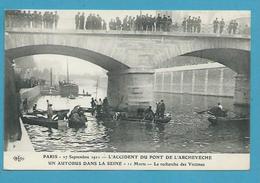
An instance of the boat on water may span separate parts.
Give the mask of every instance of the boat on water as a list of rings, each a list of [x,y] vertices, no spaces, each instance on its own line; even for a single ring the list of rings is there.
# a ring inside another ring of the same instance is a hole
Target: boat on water
[[[61,97],[68,97],[72,95],[75,97],[79,96],[78,95],[79,90],[79,86],[76,84],[68,82],[62,81],[64,82],[59,82],[59,88]]]
[[[122,116],[117,116],[116,114],[112,115],[110,114],[106,114],[100,113],[102,114],[96,115],[96,118],[99,120],[111,121],[113,122],[117,121],[128,122],[132,122],[149,123],[157,123],[161,124],[170,122],[172,120],[171,116],[169,116],[165,115],[163,118],[159,117],[155,117],[154,119],[144,119],[143,117],[131,116],[124,115]]]
[[[145,119],[134,117],[129,117],[125,120],[128,121],[142,122],[149,123],[159,123],[161,124],[170,122],[172,118],[171,117],[157,118],[156,118],[152,120]]]
[[[249,122],[249,118],[243,117],[245,118],[241,117],[236,117],[232,118],[228,117],[219,117],[211,116],[207,118],[209,119],[208,120],[211,124],[215,125],[230,124],[234,124],[245,123]]]
[[[50,119],[49,119],[45,117],[30,115],[25,115],[21,117],[22,120],[24,124],[35,125],[51,128],[58,129],[58,121],[57,121]]]
[[[69,120],[68,121],[64,120],[57,120],[49,119],[43,116],[27,115],[25,115],[21,117],[21,118],[24,124],[35,125],[41,126],[44,127],[58,129],[61,125],[63,128],[65,123],[65,127],[74,128],[82,128],[86,127],[86,123],[84,122],[80,122],[76,123]]]
[[[76,99],[76,97],[75,96],[71,94],[71,95],[68,96],[69,99]]]
[[[67,61],[67,81],[59,81],[59,87],[60,95],[63,97],[70,97],[68,96],[72,95],[76,97],[78,96],[79,92],[79,86],[77,84],[70,82],[69,76],[69,72],[68,63]]]
[[[38,114],[45,115],[47,114],[47,110],[45,110],[37,109],[36,111],[28,112],[27,111],[26,115],[34,115],[34,116]],[[67,113],[71,110],[67,109],[61,109],[59,110],[53,110],[53,114],[57,114],[59,112],[63,113]]]

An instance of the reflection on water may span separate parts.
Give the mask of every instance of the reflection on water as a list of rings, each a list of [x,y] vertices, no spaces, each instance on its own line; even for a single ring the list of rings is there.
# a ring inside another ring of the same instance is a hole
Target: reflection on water
[[[36,151],[60,151],[83,152],[89,151],[126,152],[216,152],[223,153],[234,152],[238,153],[245,152],[249,152],[249,134],[247,125],[238,126],[240,125],[231,126],[229,125],[223,126],[211,126],[207,119],[206,115],[196,114],[195,111],[203,110],[210,106],[215,105],[219,100],[227,110],[233,110],[232,98],[223,98],[184,95],[155,93],[155,101],[164,100],[166,104],[167,111],[173,113],[173,119],[167,124],[157,124],[134,122],[121,121],[116,122],[102,121],[98,121],[88,114],[88,124],[86,129],[50,129],[43,127],[26,125],[29,134]],[[90,106],[90,97],[80,97],[74,100],[71,100],[57,96],[47,97],[40,97],[38,101],[39,108],[46,108],[46,99],[49,99],[56,109],[63,108],[71,108],[76,105]]]

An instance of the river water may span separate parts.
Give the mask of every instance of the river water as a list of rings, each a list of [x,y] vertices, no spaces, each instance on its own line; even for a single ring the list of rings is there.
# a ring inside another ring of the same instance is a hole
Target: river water
[[[154,93],[154,101],[164,100],[166,105],[166,111],[172,113],[173,119],[167,124],[157,124],[133,122],[108,122],[98,121],[89,114],[86,114],[89,120],[86,129],[49,129],[44,127],[25,125],[36,152],[46,151],[51,152],[56,151],[65,152],[86,152],[90,151],[95,152],[99,151],[108,152],[165,152],[174,153],[178,152],[195,153],[240,153],[249,152],[250,145],[249,144],[250,139],[248,127],[236,125],[234,126],[213,126],[209,123],[205,114],[197,114],[196,111],[204,110],[220,101],[227,110],[233,111],[232,98],[223,98],[163,93]],[[79,97],[74,100],[72,100],[58,96],[41,96],[37,102],[39,109],[46,109],[46,100],[48,99],[53,105],[55,109],[73,108],[75,105],[79,105],[89,107],[91,97]],[[99,92],[99,97],[104,97],[106,92]]]

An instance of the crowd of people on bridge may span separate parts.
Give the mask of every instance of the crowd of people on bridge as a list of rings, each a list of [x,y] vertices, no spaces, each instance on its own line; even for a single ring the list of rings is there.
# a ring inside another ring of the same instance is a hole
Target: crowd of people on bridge
[[[57,29],[58,22],[59,20],[59,16],[56,10],[54,13],[53,11],[46,11],[44,12],[40,11],[36,11],[30,12],[32,11],[12,10],[7,10],[6,13],[6,27],[23,28],[38,28],[53,29]]]
[[[184,32],[189,32],[200,33],[201,31],[201,23],[202,21],[200,17],[201,16],[195,17],[188,16],[188,18],[185,17],[182,23],[183,31]]]
[[[119,17],[116,17],[116,19],[111,19],[110,23],[109,21],[109,26],[110,30],[116,30],[135,31],[170,31],[173,23],[172,18],[169,16],[163,15],[162,17],[159,13],[157,17],[151,15],[145,14],[147,15],[136,15],[136,17],[126,15],[123,20],[122,22]]]
[[[90,30],[105,30],[110,29],[108,30],[139,31],[170,31],[173,26],[173,22],[171,17],[165,15],[161,16],[159,13],[157,17],[148,14],[144,15],[128,16],[127,14],[122,20],[118,17],[114,18],[116,19],[111,19],[107,28],[107,24],[105,21],[100,15],[90,14],[87,16],[85,16],[84,12],[80,13],[79,11],[75,16],[75,26],[76,30],[85,30],[83,29]]]
[[[100,17],[99,14],[95,15],[96,14],[91,14],[91,13],[87,16],[86,17],[84,12],[80,13],[79,11],[75,16],[75,29],[78,30],[82,30],[86,29],[87,30],[106,30],[107,28],[107,26],[105,20]]]
[[[108,25],[105,20],[98,14],[91,13],[87,15],[83,12],[78,12],[75,16],[75,30],[109,30],[132,31],[162,31],[166,32],[175,31],[180,31],[192,33],[198,33],[202,32],[202,21],[200,17],[190,16],[185,17],[180,26],[179,26],[177,22],[174,22],[171,16],[168,16],[159,14],[156,16],[145,14],[147,15],[141,15],[132,16],[126,15],[121,21],[120,17],[116,17],[115,19],[111,19]],[[57,11],[40,11],[10,10],[6,10],[6,27],[22,28],[57,29],[59,18]],[[227,26],[224,19],[220,19],[216,18],[213,22],[213,33],[218,34],[222,34],[226,33],[231,34],[236,34],[240,31],[238,29],[239,23],[235,20],[231,20]]]
[[[216,33],[223,34],[223,33],[225,30],[225,23],[224,19],[222,19],[219,21],[217,17],[213,22],[213,33]],[[229,23],[228,27],[227,25],[227,32],[230,34],[236,34],[238,29],[238,22],[236,20],[232,20]]]

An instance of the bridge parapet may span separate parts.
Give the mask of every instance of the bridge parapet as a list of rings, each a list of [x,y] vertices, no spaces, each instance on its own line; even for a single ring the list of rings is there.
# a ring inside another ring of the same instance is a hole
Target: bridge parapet
[[[218,37],[225,38],[234,38],[251,39],[251,36],[246,34],[226,34],[204,33],[195,33],[185,32],[175,31],[171,32],[155,31],[134,31],[114,30],[84,30],[64,29],[53,29],[27,28],[6,28],[5,31],[7,33],[33,33],[60,34],[82,34],[86,35],[90,34],[95,35],[104,35],[102,34],[109,35],[122,35],[149,36],[172,36],[199,37],[213,37],[220,38]]]

